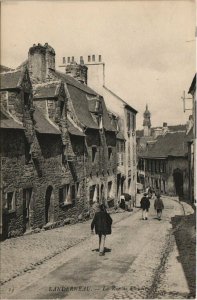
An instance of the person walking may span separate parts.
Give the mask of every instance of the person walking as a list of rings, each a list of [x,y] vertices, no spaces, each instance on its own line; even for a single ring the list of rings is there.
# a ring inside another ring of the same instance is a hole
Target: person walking
[[[161,220],[162,210],[164,209],[164,205],[162,199],[161,200],[159,193],[156,198],[154,203],[154,207],[157,212],[157,213],[158,220]]]
[[[91,224],[91,230],[93,234],[93,230],[95,227],[95,232],[99,237],[99,254],[100,256],[105,255],[105,245],[106,235],[112,234],[111,233],[111,231],[112,219],[109,214],[108,214],[104,205],[102,203],[99,208],[101,209],[97,212],[96,212]]]
[[[147,220],[148,218],[148,213],[150,206],[150,201],[148,197],[148,194],[146,193],[144,193],[144,195],[141,200],[140,202],[142,210],[142,218],[143,220]]]

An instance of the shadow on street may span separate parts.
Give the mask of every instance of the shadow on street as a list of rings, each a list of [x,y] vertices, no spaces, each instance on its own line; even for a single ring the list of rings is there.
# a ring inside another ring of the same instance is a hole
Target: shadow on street
[[[176,216],[171,219],[172,227],[174,230],[173,234],[174,234],[179,254],[180,255],[176,258],[182,265],[182,267],[184,271],[185,277],[187,281],[190,292],[189,298],[195,298],[196,292],[196,234],[195,230],[196,226],[196,218],[195,213],[187,216]]]

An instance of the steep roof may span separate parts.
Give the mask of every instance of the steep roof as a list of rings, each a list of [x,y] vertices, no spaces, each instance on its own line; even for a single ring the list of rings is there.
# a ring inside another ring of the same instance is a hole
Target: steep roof
[[[185,132],[170,132],[163,136],[159,136],[155,144],[153,144],[150,150],[147,150],[140,154],[140,156],[147,158],[165,158],[169,156],[180,157],[182,157],[186,155],[187,151],[187,137]]]
[[[1,107],[0,112],[0,127],[4,129],[10,129],[23,130],[25,129],[22,124],[21,124],[13,119],[11,115],[8,113]]]
[[[105,103],[103,98],[101,98],[102,107],[103,111],[103,125],[104,129],[108,131],[112,131],[116,132],[117,131],[116,128],[113,123],[112,123],[107,110]]]
[[[50,82],[38,84],[34,85],[34,89],[33,96],[34,99],[49,98],[53,98],[57,97],[59,92],[59,88],[61,83],[60,81],[50,81]]]
[[[85,134],[77,128],[68,120],[67,119],[68,126],[68,130],[71,135],[81,136],[85,136]]]
[[[3,73],[0,73],[0,89],[2,90],[13,89],[20,88],[22,80],[24,73],[24,69],[19,69],[17,70],[11,71]]]
[[[50,120],[47,119],[42,112],[38,107],[36,107],[34,112],[35,128],[36,131],[41,134],[54,134],[59,135],[61,134],[60,130],[55,127]]]
[[[86,85],[81,83],[77,80],[71,76],[55,70],[51,69],[49,70],[60,79],[67,83],[67,84],[77,88],[82,91],[88,94],[92,95],[96,95],[99,93],[97,93],[89,87]]]
[[[71,97],[73,106],[76,114],[79,120],[85,128],[86,127],[94,129],[98,129],[98,125],[94,122],[93,118],[89,110],[88,100],[85,92],[72,85],[67,85],[70,96]]]

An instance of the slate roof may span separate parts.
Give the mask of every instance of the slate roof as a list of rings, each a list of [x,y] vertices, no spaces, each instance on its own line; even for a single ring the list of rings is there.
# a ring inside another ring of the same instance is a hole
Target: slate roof
[[[107,110],[105,103],[103,98],[101,98],[102,107],[103,111],[103,126],[105,130],[110,131],[116,132],[117,131],[115,126],[112,123]]]
[[[85,136],[85,134],[77,128],[68,120],[67,119],[68,126],[68,130],[71,135],[81,136]]]
[[[60,79],[67,83],[67,84],[77,88],[82,91],[88,94],[96,96],[97,95],[99,94],[97,93],[89,87],[86,85],[81,83],[77,80],[75,79],[71,76],[55,70],[51,69],[49,70]]]
[[[87,101],[86,93],[72,85],[67,85],[70,96],[71,97],[73,106],[77,117],[83,126],[89,128],[94,129],[98,129],[98,126],[94,121],[89,110],[88,99]]]
[[[6,72],[7,73],[0,73],[0,89],[3,90],[13,89],[20,88],[20,87],[22,80],[24,72],[24,70],[22,69],[18,69],[18,70]]]
[[[60,81],[50,81],[52,82],[43,83],[34,85],[34,89],[33,96],[34,99],[51,98],[53,98],[57,97],[59,92],[59,88],[61,83]]]
[[[10,129],[23,130],[25,129],[22,124],[21,124],[16,121],[2,108],[0,110],[0,127],[3,129]]]
[[[147,150],[140,154],[141,157],[150,158],[165,158],[169,156],[178,157],[185,157],[188,151],[187,146],[187,141],[188,137],[187,137],[185,132],[170,132],[163,136],[158,137],[157,141],[152,146],[150,150]]]
[[[35,128],[36,131],[41,134],[54,134],[59,135],[61,134],[60,130],[55,127],[44,115],[41,110],[37,107],[36,107],[34,112]]]
[[[14,70],[10,68],[2,65],[0,65],[0,72],[6,72]]]

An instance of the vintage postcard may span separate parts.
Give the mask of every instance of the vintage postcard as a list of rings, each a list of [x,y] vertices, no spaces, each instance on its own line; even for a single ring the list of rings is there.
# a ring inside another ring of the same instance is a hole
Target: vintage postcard
[[[194,0],[79,1],[20,1],[1,1],[1,52],[0,89],[1,101],[0,110],[1,164],[0,241],[1,255],[1,299],[196,299],[196,66],[195,15],[196,5]]]

